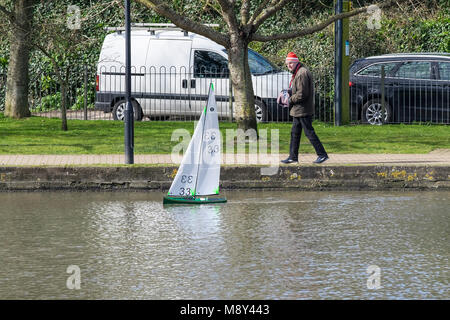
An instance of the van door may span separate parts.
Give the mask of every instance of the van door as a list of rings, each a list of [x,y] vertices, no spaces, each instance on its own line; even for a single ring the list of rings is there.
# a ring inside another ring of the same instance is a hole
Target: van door
[[[230,106],[229,102],[230,92],[228,61],[226,57],[218,52],[205,49],[192,49],[191,59],[192,65],[192,77],[189,83],[191,99],[191,106],[197,115],[200,115],[206,104],[210,83],[213,83],[219,116],[221,118],[230,117]]]
[[[146,87],[145,102],[143,107],[144,113],[153,116],[163,115],[184,117],[184,116],[193,114],[190,104],[189,89],[190,75],[189,71],[191,46],[192,42],[190,39],[151,39],[146,61]]]
[[[125,37],[124,33],[114,33],[106,36],[101,50],[97,67],[97,73],[96,108],[110,113],[117,97],[121,102],[115,112],[114,117],[121,120],[123,119],[123,114],[126,78],[125,61]],[[131,69],[131,88],[132,96],[138,98],[145,92],[145,60],[149,42],[149,38],[147,34],[143,35],[132,31],[131,38],[131,50],[132,56],[131,60],[132,64]]]

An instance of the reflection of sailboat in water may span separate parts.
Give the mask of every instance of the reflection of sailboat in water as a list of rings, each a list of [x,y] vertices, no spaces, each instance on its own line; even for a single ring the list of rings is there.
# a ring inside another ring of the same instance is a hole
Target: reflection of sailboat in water
[[[218,203],[227,201],[225,197],[208,197],[219,194],[220,165],[221,159],[221,143],[217,110],[213,84],[211,84],[209,91],[207,104],[202,113],[186,152],[183,158],[178,171],[168,193],[164,198],[163,204],[189,204]]]
[[[221,236],[221,212],[225,207],[219,203],[214,203],[212,204],[206,204],[199,206],[189,205],[191,206],[180,206],[176,205],[164,207],[164,211],[165,217],[169,217],[174,226],[184,234],[189,236],[190,239],[199,238],[203,238],[204,235],[207,239],[218,238]]]

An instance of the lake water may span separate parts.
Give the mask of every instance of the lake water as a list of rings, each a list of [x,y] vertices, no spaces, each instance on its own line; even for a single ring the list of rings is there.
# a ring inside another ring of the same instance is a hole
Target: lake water
[[[230,200],[226,204],[191,206],[162,206],[162,192],[70,192],[0,193],[0,299],[449,299],[449,252],[450,192],[300,192],[238,191],[222,193]]]

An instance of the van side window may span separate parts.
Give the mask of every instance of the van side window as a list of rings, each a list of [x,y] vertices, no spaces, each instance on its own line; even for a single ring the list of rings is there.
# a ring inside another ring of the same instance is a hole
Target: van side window
[[[229,74],[228,66],[228,62],[225,58],[218,54],[210,51],[194,50],[194,77],[201,78],[228,78]]]

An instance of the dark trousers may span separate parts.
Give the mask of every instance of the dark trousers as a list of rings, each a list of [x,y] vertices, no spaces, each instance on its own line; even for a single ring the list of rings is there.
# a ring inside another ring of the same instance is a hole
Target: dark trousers
[[[298,160],[298,152],[299,148],[302,129],[304,130],[306,136],[309,140],[314,148],[317,155],[320,156],[328,156],[322,144],[316,134],[312,125],[312,116],[308,116],[306,117],[293,117],[293,123],[291,131],[290,150],[290,154],[289,158],[294,160]]]

